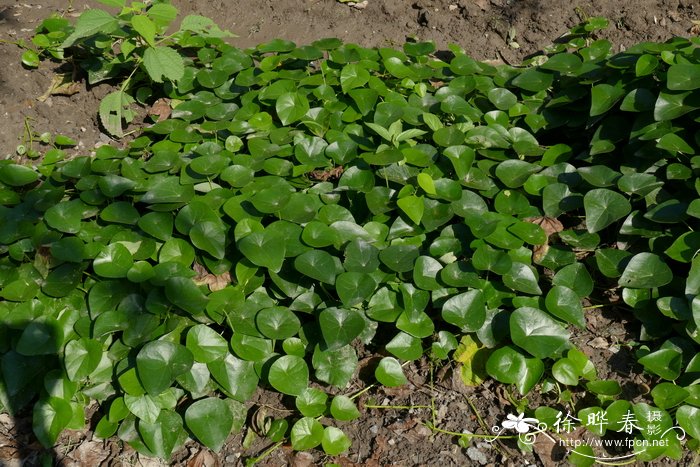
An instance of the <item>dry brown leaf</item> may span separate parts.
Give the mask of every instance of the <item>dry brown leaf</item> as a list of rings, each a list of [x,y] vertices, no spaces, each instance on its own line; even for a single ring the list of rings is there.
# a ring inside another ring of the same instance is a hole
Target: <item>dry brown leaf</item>
[[[193,280],[197,285],[206,284],[212,292],[224,289],[231,283],[231,276],[229,272],[224,272],[223,274],[217,275],[212,274],[203,266],[195,262],[193,269],[197,273]]]
[[[321,181],[335,180],[340,178],[344,171],[343,166],[337,166],[331,169],[323,170],[316,170],[309,173],[310,178]]]
[[[556,218],[544,216],[545,217],[533,217],[525,218],[524,221],[539,225],[545,232],[548,237],[556,233],[563,231],[564,227],[560,221]]]
[[[186,463],[187,467],[219,467],[220,465],[219,460],[208,450],[204,449],[201,450]]]
[[[69,457],[73,459],[77,464],[75,465],[85,465],[98,466],[108,458],[112,454],[104,448],[104,443],[97,441],[81,442],[76,449],[69,454]]]
[[[147,115],[156,117],[156,123],[169,118],[171,113],[171,103],[170,99],[166,98],[161,98],[156,100],[149,110]]]
[[[307,452],[298,452],[293,458],[291,464],[292,467],[310,467],[313,465],[315,465],[313,455]]]
[[[82,86],[80,83],[73,81],[73,72],[63,73],[54,75],[48,89],[42,96],[38,97],[39,101],[43,102],[49,97],[53,95],[59,95],[70,96],[79,92]]]

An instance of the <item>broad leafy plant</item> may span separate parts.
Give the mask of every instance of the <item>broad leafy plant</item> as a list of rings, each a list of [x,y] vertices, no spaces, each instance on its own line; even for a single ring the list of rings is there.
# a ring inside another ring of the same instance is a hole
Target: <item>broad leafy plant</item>
[[[697,299],[700,288],[698,177],[700,65],[697,39],[641,44],[613,56],[610,42],[590,38],[606,22],[593,18],[521,68],[477,62],[455,46],[448,62],[435,58],[433,43],[406,43],[402,49],[364,48],[329,38],[304,46],[278,39],[243,51],[222,41],[222,32],[206,19],[187,17],[175,34],[164,35],[176,11],[164,1],[149,7],[109,0],[122,11],[116,16],[94,9],[82,15],[57,49],[80,59],[91,83],[108,78],[123,83],[99,106],[105,128],[117,135],[135,107],[165,96],[173,109],[168,118],[146,127],[124,150],[102,145],[94,155],[64,160],[59,148],[35,167],[3,161],[0,167],[0,286],[1,406],[12,414],[33,403],[35,433],[49,447],[63,429],[83,427],[85,406],[93,399],[101,405],[96,437],[117,436],[142,453],[167,458],[190,436],[216,451],[246,420],[246,404],[261,385],[291,397],[299,415],[288,420],[261,419],[259,431],[276,441],[288,438],[295,449],[321,448],[334,455],[349,448],[348,437],[322,417],[345,421],[359,416],[352,396],[342,394],[357,372],[359,343],[382,355],[375,369],[376,381],[389,387],[408,383],[401,364],[427,354],[446,360],[456,348],[465,379],[477,384],[488,376],[527,393],[539,384],[581,385],[600,398],[603,409],[619,411],[616,383],[597,380],[593,366],[570,341],[570,327],[585,327],[587,316],[600,310],[582,306],[582,300],[600,300],[603,289],[615,290],[642,325],[640,364],[651,374],[668,381],[655,386],[652,402],[687,431],[697,448],[700,370]],[[678,443],[646,455],[680,456]],[[311,381],[333,389],[333,398]]]

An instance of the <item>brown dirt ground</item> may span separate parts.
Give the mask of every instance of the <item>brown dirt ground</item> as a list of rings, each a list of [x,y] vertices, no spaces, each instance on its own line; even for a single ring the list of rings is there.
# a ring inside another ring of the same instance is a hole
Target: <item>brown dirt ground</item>
[[[183,12],[207,15],[239,36],[234,43],[245,48],[280,36],[302,44],[324,37],[336,37],[365,46],[399,46],[409,37],[435,41],[440,49],[454,42],[476,58],[514,63],[546,46],[586,16],[605,16],[612,25],[603,35],[621,49],[644,40],[665,40],[676,35],[687,35],[694,19],[700,19],[700,3],[696,0],[370,0],[362,11],[332,0],[218,0],[195,2],[173,1]],[[464,449],[454,436],[432,432],[423,423],[433,421],[442,431],[486,433],[513,410],[513,400],[504,387],[488,381],[475,389],[463,386],[455,367],[433,368],[425,359],[406,368],[411,384],[399,389],[370,389],[359,400],[363,415],[359,420],[342,424],[354,444],[347,455],[331,460],[319,452],[295,453],[285,445],[263,459],[261,465],[292,465],[302,467],[332,462],[345,466],[414,465],[557,465],[557,454],[542,448],[524,456],[512,442],[488,444],[475,439]],[[70,97],[53,96],[41,103],[36,99],[48,89],[56,64],[43,63],[39,70],[26,70],[20,63],[21,50],[8,42],[29,38],[36,25],[52,11],[76,17],[84,8],[100,6],[96,1],[26,0],[0,0],[0,119],[0,158],[16,157],[15,148],[22,140],[26,122],[36,134],[48,131],[73,137],[80,143],[76,151],[84,154],[108,139],[100,133],[96,117],[98,102],[109,90],[108,85],[85,89]],[[634,362],[633,351],[626,343],[637,338],[640,326],[622,311],[605,309],[589,312],[587,329],[574,334],[574,342],[594,361],[600,377],[616,379],[623,383],[627,401],[647,392],[649,381]],[[54,466],[95,466],[164,465],[138,456],[122,443],[94,441],[89,430],[65,433],[54,450]],[[12,419],[0,414],[0,467],[40,465],[40,446],[31,433],[31,418]],[[173,464],[186,467],[243,465],[243,459],[262,453],[270,444],[259,438],[247,449],[242,447],[243,434],[232,436],[219,454],[211,453],[191,442],[174,456]],[[272,392],[260,391],[252,406],[265,408],[271,416],[285,416],[290,403]],[[531,406],[544,405],[557,406],[556,397],[532,393],[529,397]],[[372,382],[359,374],[346,392],[361,390]],[[403,406],[434,406],[434,408],[372,409],[364,405]],[[505,39],[510,29],[514,30],[518,49],[508,46]],[[692,465],[690,457],[672,465]],[[374,355],[367,354],[366,365],[370,370]]]

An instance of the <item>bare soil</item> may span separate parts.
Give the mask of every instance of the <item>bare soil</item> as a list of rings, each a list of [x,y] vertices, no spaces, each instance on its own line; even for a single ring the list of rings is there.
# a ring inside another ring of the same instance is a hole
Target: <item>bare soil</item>
[[[662,41],[677,35],[688,36],[693,20],[700,19],[700,3],[694,0],[369,0],[363,10],[332,0],[218,0],[194,2],[175,0],[182,13],[204,14],[239,36],[233,43],[246,48],[280,36],[302,44],[326,37],[336,37],[365,46],[400,46],[408,38],[434,40],[440,49],[456,43],[476,58],[516,63],[550,43],[587,16],[605,16],[612,26],[602,34],[620,50],[640,41]],[[284,445],[261,460],[261,465],[292,465],[300,467],[334,462],[342,466],[419,465],[558,465],[561,454],[537,444],[533,453],[523,455],[513,441],[490,443],[475,438],[464,448],[457,443],[458,437],[428,429],[428,422],[447,432],[487,433],[513,411],[517,395],[490,381],[476,388],[463,386],[456,366],[433,367],[426,359],[407,367],[410,385],[397,389],[370,388],[360,399],[361,419],[341,425],[354,443],[348,454],[331,460],[320,452],[296,453]],[[16,146],[26,142],[25,130],[67,135],[80,142],[74,152],[84,154],[110,139],[101,133],[97,118],[98,100],[110,91],[109,86],[84,87],[71,97],[53,96],[42,102],[36,99],[47,91],[58,65],[45,61],[38,70],[26,70],[20,63],[21,49],[10,42],[29,38],[37,24],[53,11],[76,18],[85,8],[100,7],[96,1],[29,0],[0,0],[0,158],[17,158]],[[587,329],[575,333],[574,341],[593,361],[601,378],[617,379],[623,385],[625,399],[631,401],[649,391],[650,381],[637,366],[629,343],[638,338],[640,329],[632,317],[615,308],[601,308],[588,313]],[[126,444],[93,440],[89,430],[65,433],[51,454],[55,466],[115,466],[164,464],[137,456]],[[41,465],[43,452],[31,432],[31,414],[14,420],[0,414],[0,467]],[[191,442],[174,456],[172,465],[187,466],[243,465],[244,460],[264,452],[271,444],[259,437],[248,448],[243,448],[243,434],[232,436],[220,453],[212,453]],[[262,389],[251,404],[251,414],[260,409],[275,417],[285,416],[294,403]],[[364,377],[377,357],[369,353],[359,374],[345,393],[359,391],[373,382]],[[550,395],[529,394],[529,404],[563,408],[562,404]],[[688,457],[676,465],[692,465]]]

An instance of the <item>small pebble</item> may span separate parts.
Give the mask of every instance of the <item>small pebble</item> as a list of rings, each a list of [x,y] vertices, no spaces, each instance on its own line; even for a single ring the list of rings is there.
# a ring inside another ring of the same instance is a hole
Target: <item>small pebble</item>
[[[484,465],[488,463],[488,459],[482,451],[477,448],[473,447],[469,447],[467,450],[467,456],[472,460],[479,463],[479,464]]]

